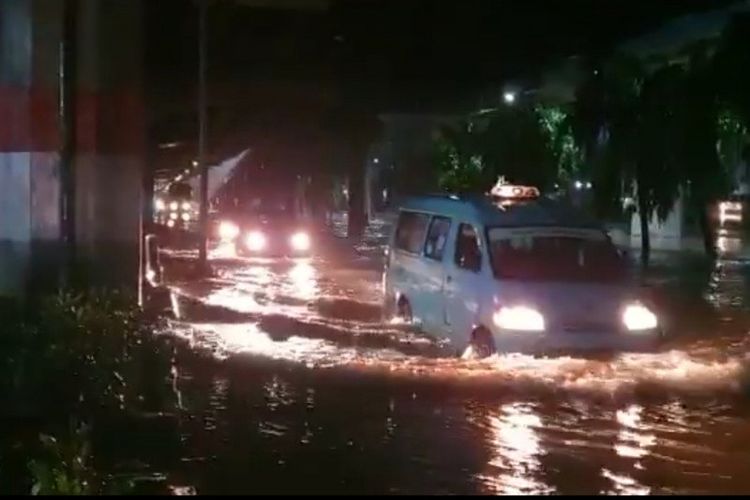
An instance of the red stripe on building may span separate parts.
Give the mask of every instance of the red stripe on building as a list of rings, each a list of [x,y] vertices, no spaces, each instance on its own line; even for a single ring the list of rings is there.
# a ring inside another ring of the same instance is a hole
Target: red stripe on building
[[[11,86],[0,86],[0,152],[54,151],[58,149],[60,136],[57,115],[58,111],[56,94],[54,90]]]
[[[141,93],[128,87],[105,92],[79,90],[75,97],[76,113],[77,153],[126,154],[140,154],[145,148],[145,113]],[[59,119],[58,96],[54,89],[25,88],[0,85],[0,152],[56,151],[60,149],[61,141]]]

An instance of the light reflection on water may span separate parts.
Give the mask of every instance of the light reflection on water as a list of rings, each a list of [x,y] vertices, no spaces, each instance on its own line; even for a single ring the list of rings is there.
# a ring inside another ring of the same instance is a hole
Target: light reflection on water
[[[606,494],[639,495],[647,495],[651,492],[649,487],[642,485],[634,476],[645,467],[641,460],[648,456],[656,443],[656,436],[650,432],[649,426],[643,422],[642,416],[644,409],[640,404],[633,404],[626,408],[616,411],[616,419],[620,426],[614,448],[617,455],[625,459],[632,459],[636,461],[627,467],[629,474],[624,470],[614,471],[607,469],[603,469],[603,475],[613,483],[613,489]]]
[[[290,281],[290,287],[298,298],[303,300],[310,301],[318,297],[319,293],[318,285],[316,277],[316,270],[309,261],[301,261],[296,263],[290,270],[288,274]]]
[[[490,434],[488,441],[492,454],[489,464],[491,471],[482,478],[492,493],[506,495],[535,495],[552,493],[553,489],[537,480],[541,467],[540,455],[544,454],[537,431],[542,425],[542,421],[535,411],[534,405],[529,403],[511,403],[501,406],[497,414],[488,416]]]
[[[574,392],[597,392],[612,394],[651,385],[687,393],[717,391],[736,392],[742,390],[742,375],[747,371],[747,361],[741,357],[728,357],[720,360],[696,358],[683,351],[675,350],[652,354],[625,354],[610,360],[600,360],[569,357],[541,358],[524,355],[502,355],[478,362],[447,357],[428,357],[401,352],[397,342],[389,348],[373,348],[344,345],[332,340],[311,338],[296,334],[283,339],[274,339],[252,322],[239,324],[203,324],[198,328],[184,324],[174,324],[174,331],[180,330],[197,344],[209,344],[221,358],[239,354],[249,355],[321,369],[348,368],[364,372],[439,382],[484,384],[497,387],[517,387],[563,389]],[[398,335],[390,326],[381,331],[381,335]]]
[[[554,493],[568,490],[612,494],[653,494],[665,492],[736,491],[737,484],[750,485],[732,471],[750,466],[750,458],[732,450],[732,439],[716,439],[716,432],[737,435],[735,446],[750,450],[750,434],[737,430],[747,418],[730,415],[725,420],[698,404],[686,405],[681,401],[709,397],[730,401],[743,395],[749,344],[746,337],[722,338],[707,331],[701,340],[652,354],[626,354],[602,361],[572,357],[541,358],[506,354],[477,363],[438,355],[424,339],[399,323],[381,323],[376,310],[368,310],[378,280],[353,279],[343,271],[330,272],[317,261],[246,263],[225,271],[205,295],[205,303],[252,315],[242,322],[193,324],[184,319],[174,324],[174,331],[189,338],[197,348],[208,347],[220,358],[236,356],[279,362],[267,368],[265,381],[242,383],[244,391],[257,384],[261,403],[256,403],[249,428],[261,438],[291,453],[278,460],[286,466],[299,448],[344,454],[359,465],[354,470],[367,469],[381,454],[395,460],[402,455],[411,456],[420,467],[399,461],[399,473],[418,478],[426,469],[452,470],[444,480],[459,492],[477,478],[480,491],[502,494]],[[729,309],[746,312],[744,266],[721,260],[701,291],[706,303],[722,314]],[[480,397],[481,411],[459,425],[481,429],[480,439],[468,440],[445,417],[452,405],[446,394]],[[455,446],[423,458],[413,440],[422,433]],[[396,415],[394,402],[402,388],[414,388],[414,411],[406,418]],[[372,376],[365,388],[336,383],[331,388],[309,380],[328,373],[338,381],[361,375]],[[668,402],[641,400],[641,389],[649,389],[649,394],[679,398]],[[217,429],[217,419],[228,418],[208,412],[207,430]],[[443,491],[432,483],[424,482],[413,491]],[[379,491],[383,484],[362,482],[362,491]],[[405,491],[412,481],[405,479],[388,491]],[[434,391],[434,406],[415,395]],[[224,400],[228,391],[222,385],[210,388]],[[222,413],[227,402],[208,401]],[[353,439],[369,419],[378,421]],[[462,446],[470,458],[455,456]]]
[[[546,359],[515,355],[501,356],[478,363],[445,358],[446,352],[424,343],[425,339],[413,334],[402,324],[381,322],[377,303],[362,303],[362,297],[370,298],[379,281],[377,274],[357,274],[343,271],[318,260],[291,260],[245,261],[220,267],[221,280],[217,280],[202,297],[205,304],[254,315],[245,322],[237,324],[178,325],[178,329],[189,330],[196,345],[207,343],[223,357],[238,353],[248,354],[315,367],[349,367],[400,375],[415,375],[439,379],[491,378],[497,382],[526,382],[560,386],[564,388],[613,392],[646,383],[686,390],[740,389],[740,376],[745,368],[744,353],[748,352],[748,339],[743,337],[710,341],[694,352],[681,346],[654,354],[627,354],[603,361],[563,357]],[[744,267],[719,260],[708,282],[705,300],[717,308],[744,307],[745,284]],[[344,320],[353,310],[358,310],[357,315]]]

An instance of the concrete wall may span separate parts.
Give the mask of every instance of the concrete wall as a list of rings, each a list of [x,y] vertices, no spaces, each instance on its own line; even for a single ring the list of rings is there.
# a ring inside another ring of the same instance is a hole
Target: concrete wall
[[[54,280],[60,233],[59,186],[59,129],[57,117],[57,82],[56,77],[62,28],[61,22],[62,3],[55,0],[3,0],[0,4],[0,294],[6,294]]]
[[[649,223],[649,233],[651,240],[651,248],[655,250],[680,250],[683,248],[684,230],[684,210],[682,198],[679,198],[665,221],[660,221],[655,213],[652,217]],[[636,212],[632,215],[631,224],[631,246],[638,248],[641,246],[641,237],[640,214]]]
[[[78,254],[91,280],[105,284],[115,283],[135,287],[138,273],[140,218],[142,178],[145,161],[145,114],[143,102],[143,64],[142,7],[139,1],[106,0],[81,0],[79,23],[79,62],[77,102],[78,121],[77,134],[77,155],[75,165],[76,195],[76,221]]]
[[[121,284],[135,288],[138,275],[141,199],[141,181],[145,151],[145,131],[142,90],[142,6],[140,0],[77,0],[77,44],[74,101],[77,116],[75,154],[73,164],[76,199],[76,253],[80,265],[93,284]],[[60,153],[62,144],[59,102],[60,45],[63,39],[63,0],[1,0],[0,5],[0,295],[56,287],[66,248],[61,239],[61,178]]]

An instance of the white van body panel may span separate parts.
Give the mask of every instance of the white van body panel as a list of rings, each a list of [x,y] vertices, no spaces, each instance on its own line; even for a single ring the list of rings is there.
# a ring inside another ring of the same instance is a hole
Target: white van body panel
[[[589,223],[576,224],[552,223],[546,226],[538,225],[538,219],[525,226],[523,216],[517,212],[507,215],[498,209],[445,197],[424,199],[402,207],[401,212],[416,212],[433,218],[437,216],[452,219],[441,262],[425,256],[424,246],[430,227],[428,222],[419,252],[408,252],[396,247],[396,227],[391,239],[384,278],[385,300],[394,304],[401,300],[408,300],[415,321],[425,332],[446,340],[458,351],[463,351],[467,346],[475,329],[482,327],[491,332],[497,350],[503,352],[534,352],[560,350],[650,350],[661,335],[659,331],[625,332],[620,320],[624,306],[638,299],[629,283],[527,281],[496,278],[490,262],[488,228],[492,228],[494,238],[521,234],[565,236],[606,241],[608,237],[601,228]],[[494,315],[503,306],[523,305],[542,311],[546,326],[542,332],[521,332],[502,330],[495,324]],[[454,259],[460,224],[472,225],[476,232],[481,253],[481,267],[477,272],[459,267]]]

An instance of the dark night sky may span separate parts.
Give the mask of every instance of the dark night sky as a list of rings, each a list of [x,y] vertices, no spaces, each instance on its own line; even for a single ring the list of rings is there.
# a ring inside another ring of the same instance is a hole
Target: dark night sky
[[[366,106],[371,111],[445,111],[470,101],[474,93],[519,77],[532,76],[546,64],[571,55],[606,54],[616,43],[657,28],[674,16],[727,6],[732,0],[456,0],[331,0],[326,10],[261,9],[238,5],[232,0],[215,0],[209,12],[209,80],[212,85],[227,83],[245,91],[223,101],[243,116],[259,116],[273,127],[277,114],[302,117],[303,111],[290,108],[289,90],[279,92],[277,97],[263,97],[264,112],[252,98],[254,82],[286,82],[312,93],[334,88],[338,101]],[[147,4],[147,64],[150,85],[178,102],[182,93],[188,100],[183,107],[188,114],[195,107],[192,93],[197,75],[197,13],[194,0],[148,0]],[[190,131],[195,124],[185,124],[183,128]]]
[[[605,52],[616,42],[657,27],[671,17],[693,11],[721,6],[732,2],[719,0],[433,0],[333,0],[327,10],[276,10],[237,6],[230,0],[215,1],[209,24],[212,74],[217,77],[252,78],[262,75],[278,75],[294,78],[367,78],[385,82],[451,80],[471,82],[498,81],[532,71],[554,58],[571,54]],[[146,2],[149,10],[148,55],[151,67],[175,79],[194,74],[196,24],[194,2],[190,0],[160,0]]]

